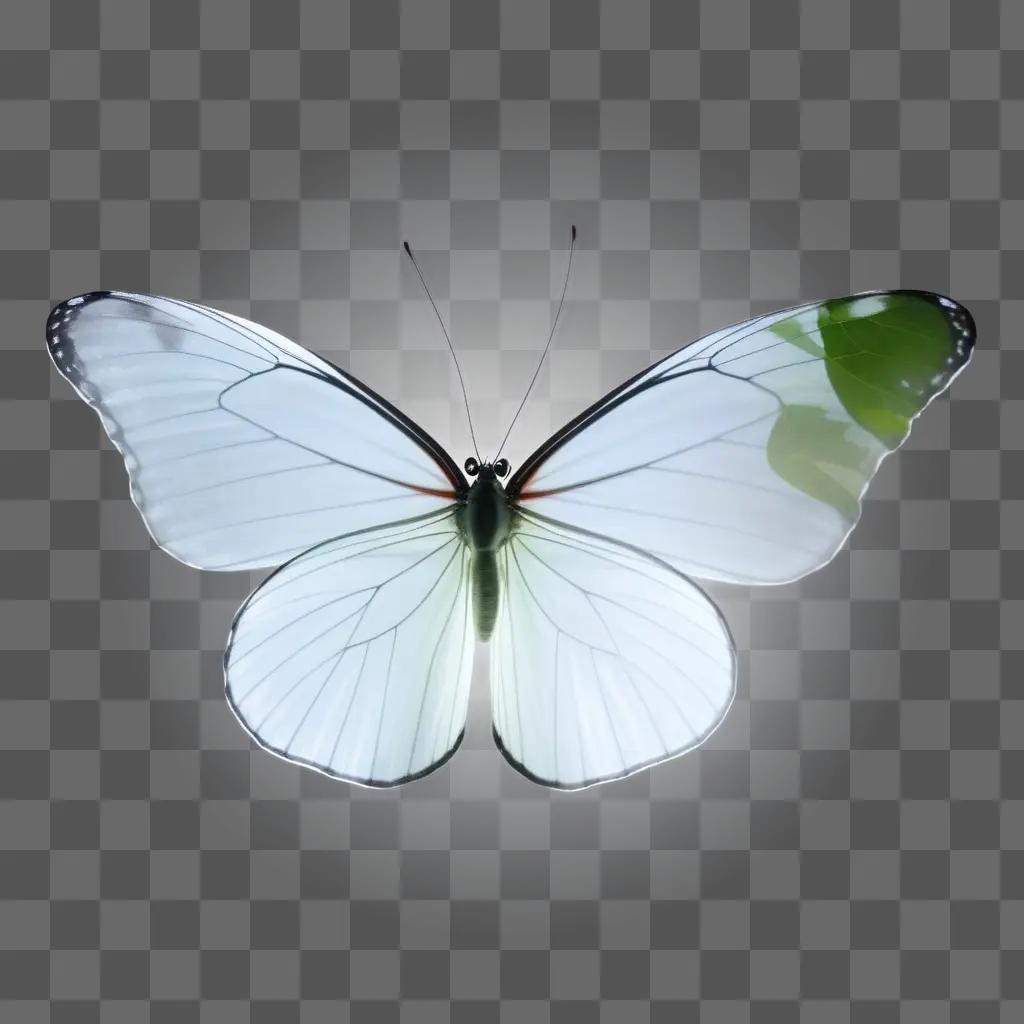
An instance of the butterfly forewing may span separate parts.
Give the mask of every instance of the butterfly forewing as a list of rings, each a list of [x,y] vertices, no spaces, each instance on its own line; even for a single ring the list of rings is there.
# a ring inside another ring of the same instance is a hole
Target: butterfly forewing
[[[914,417],[945,388],[971,357],[975,329],[967,310],[948,299],[916,291],[856,295],[764,316],[714,334],[670,356],[586,411],[530,457],[509,484],[510,500],[540,516],[645,549],[689,574],[733,583],[766,584],[795,580],[831,560],[859,516],[861,496],[884,456],[904,442]]]
[[[48,345],[57,368],[98,413],[109,436],[124,456],[134,499],[157,543],[180,560],[205,569],[245,569],[276,565],[326,539],[360,529],[409,519],[452,505],[465,484],[460,472],[440,446],[389,404],[353,378],[272,331],[235,316],[172,299],[123,293],[94,293],[69,300],[52,311],[47,328]]]

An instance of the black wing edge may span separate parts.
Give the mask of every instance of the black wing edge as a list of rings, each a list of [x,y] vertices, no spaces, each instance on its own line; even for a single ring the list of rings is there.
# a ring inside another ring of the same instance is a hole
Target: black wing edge
[[[393,404],[353,376],[322,356],[310,351],[310,355],[339,375],[341,381],[314,370],[302,370],[337,388],[390,419],[396,427],[412,440],[436,462],[451,482],[456,499],[461,500],[468,491],[468,484],[457,464],[440,443]],[[170,297],[104,290],[83,293],[62,301],[52,308],[47,318],[46,335],[48,350],[57,369],[88,402],[81,370],[77,365],[75,349],[70,337],[70,328],[81,311],[98,301],[112,298],[151,309],[144,300],[150,297],[177,304],[182,301]],[[185,303],[217,316],[221,311],[196,303]]]
[[[564,792],[575,792],[595,786],[624,779],[640,772],[680,757],[701,747],[722,724],[733,706],[737,692],[736,658],[734,652],[733,659],[734,667],[732,693],[720,716],[705,733],[686,746],[637,764],[621,772],[586,779],[580,783],[568,784],[544,778],[535,774],[512,755],[505,745],[496,726],[492,723],[492,738],[498,750],[512,768],[529,781],[539,786]]]
[[[452,747],[438,759],[418,771],[394,780],[382,781],[344,775],[304,758],[289,754],[261,740],[249,727],[234,703],[229,690],[225,687],[226,702],[241,727],[256,746],[288,763],[308,769],[333,780],[373,789],[391,789],[422,778],[443,767],[455,754],[462,744],[465,734],[465,727],[461,730]]]
[[[643,369],[607,393],[568,422],[527,457],[510,479],[505,489],[510,501],[514,502],[536,468],[550,455],[593,422],[636,394],[660,382],[655,380],[631,392],[632,385],[663,363],[703,340],[706,335],[682,346]],[[810,300],[751,318],[755,321],[808,306],[818,305],[824,302],[846,302],[854,299],[890,295],[915,296],[940,307],[958,328],[960,334],[956,339],[963,348],[963,359],[935,393],[941,393],[968,362],[976,341],[976,324],[969,310],[955,300],[938,293],[916,289],[893,289],[889,290],[870,290],[828,300]]]

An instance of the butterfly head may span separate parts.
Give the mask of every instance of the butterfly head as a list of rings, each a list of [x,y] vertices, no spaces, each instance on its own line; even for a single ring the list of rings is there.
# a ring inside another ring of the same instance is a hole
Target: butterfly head
[[[464,469],[468,476],[478,478],[482,480],[495,479],[504,479],[510,471],[510,465],[507,459],[501,457],[493,462],[481,462],[470,456],[464,463]]]

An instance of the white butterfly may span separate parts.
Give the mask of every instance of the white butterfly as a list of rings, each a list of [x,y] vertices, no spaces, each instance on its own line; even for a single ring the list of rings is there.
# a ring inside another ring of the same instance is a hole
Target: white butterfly
[[[168,298],[100,291],[70,299],[54,309],[47,324],[48,347],[58,369],[97,413],[128,466],[132,497],[158,546],[187,564],[212,571],[281,566],[250,595],[234,619],[225,654],[226,697],[242,725],[264,749],[326,774],[363,785],[390,786],[424,775],[451,757],[464,734],[475,638],[489,640],[494,740],[511,764],[532,780],[568,790],[614,779],[695,748],[718,726],[734,698],[735,650],[722,615],[690,576],[745,585],[793,581],[830,561],[857,520],[861,496],[883,457],[905,439],[912,419],[967,364],[975,338],[968,311],[942,296],[907,291],[859,295],[758,317],[690,344],[614,390],[546,441],[509,479],[506,459],[465,461],[466,477],[437,441],[355,378],[269,329],[224,312]]]

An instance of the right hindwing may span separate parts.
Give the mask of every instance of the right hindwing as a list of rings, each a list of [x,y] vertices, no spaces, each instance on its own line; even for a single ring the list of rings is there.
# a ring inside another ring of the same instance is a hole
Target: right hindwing
[[[717,608],[694,583],[668,565],[634,550],[537,518],[527,511],[516,513],[514,530],[499,554],[504,591],[491,646],[491,688],[493,725],[498,746],[513,766],[533,780],[557,788],[574,789],[617,778],[699,746],[724,717],[735,693],[735,653],[729,631]]]

